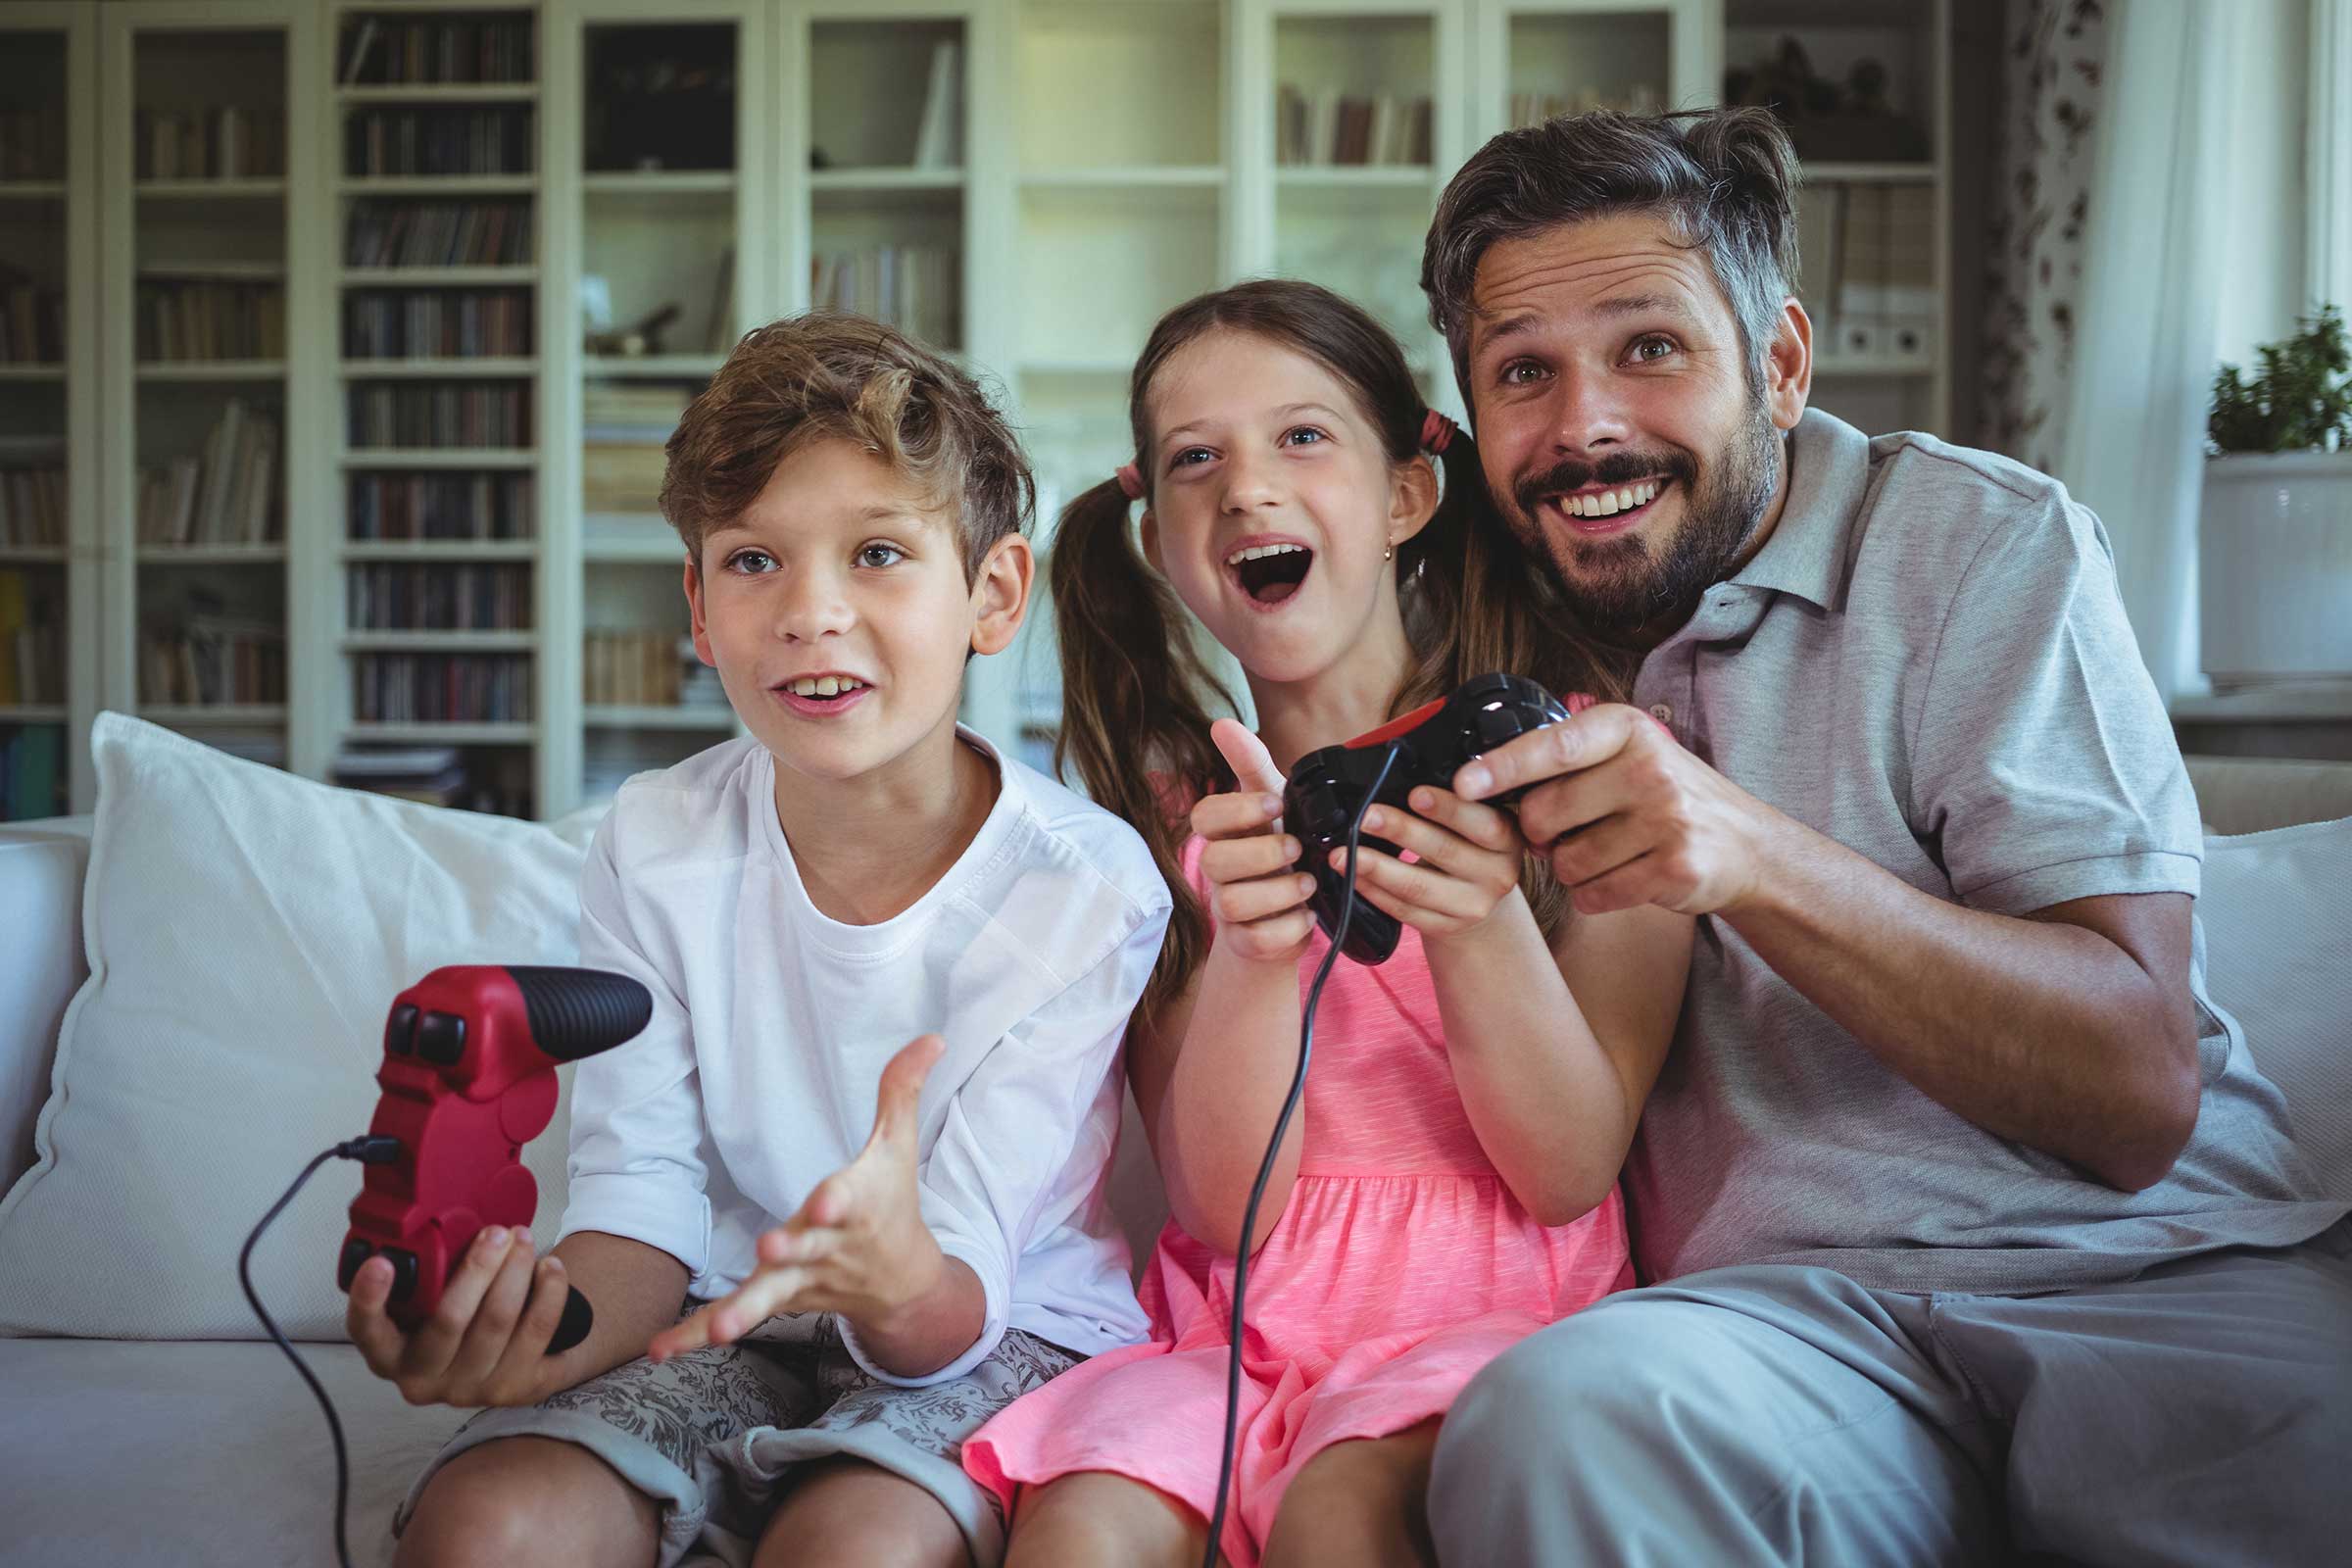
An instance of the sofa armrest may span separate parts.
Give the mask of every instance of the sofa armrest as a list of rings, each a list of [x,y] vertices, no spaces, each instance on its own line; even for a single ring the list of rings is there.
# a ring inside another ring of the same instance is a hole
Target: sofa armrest
[[[48,1095],[58,1031],[68,1005],[87,971],[82,940],[81,900],[89,844],[89,819],[63,818],[0,828],[0,926],[12,935],[0,947],[0,1190],[13,1183],[32,1163],[34,1126]]]

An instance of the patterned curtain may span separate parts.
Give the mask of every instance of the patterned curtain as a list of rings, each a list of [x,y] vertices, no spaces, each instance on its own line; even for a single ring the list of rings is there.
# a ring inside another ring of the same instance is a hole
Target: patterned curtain
[[[1983,444],[2046,472],[2055,471],[2064,437],[2095,148],[2093,129],[2101,102],[2109,27],[2104,0],[2007,0],[1998,165],[1987,248],[1984,373],[1978,426]]]

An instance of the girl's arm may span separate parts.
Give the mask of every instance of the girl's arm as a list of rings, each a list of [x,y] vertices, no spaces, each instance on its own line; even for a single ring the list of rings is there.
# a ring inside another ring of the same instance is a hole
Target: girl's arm
[[[1607,916],[1574,916],[1549,948],[1515,883],[1524,846],[1510,817],[1441,790],[1415,790],[1408,812],[1376,807],[1364,826],[1414,854],[1416,864],[1368,851],[1359,861],[1359,893],[1422,932],[1458,1094],[1483,1148],[1523,1207],[1544,1224],[1565,1224],[1601,1203],[1618,1177],[1644,1102],[1660,1070],[1679,1016],[1694,923],[1690,918],[1646,906]]]

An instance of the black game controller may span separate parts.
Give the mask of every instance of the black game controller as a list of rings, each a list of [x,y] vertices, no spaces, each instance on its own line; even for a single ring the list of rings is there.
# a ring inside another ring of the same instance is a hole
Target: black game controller
[[[1292,769],[1285,792],[1284,824],[1304,846],[1299,865],[1316,878],[1312,906],[1326,937],[1338,929],[1348,876],[1330,865],[1331,853],[1346,846],[1349,829],[1392,745],[1398,753],[1373,799],[1378,804],[1405,810],[1410,791],[1419,784],[1448,789],[1457,770],[1486,752],[1591,706],[1593,700],[1579,693],[1564,704],[1532,681],[1498,672],[1471,679],[1446,698],[1427,705],[1356,739],[1308,753]],[[1393,955],[1401,934],[1397,919],[1359,897],[1349,918],[1342,952],[1359,964],[1378,965]],[[1396,845],[1365,832],[1358,842],[1396,855]],[[1491,798],[1487,805],[1514,805],[1523,788]]]

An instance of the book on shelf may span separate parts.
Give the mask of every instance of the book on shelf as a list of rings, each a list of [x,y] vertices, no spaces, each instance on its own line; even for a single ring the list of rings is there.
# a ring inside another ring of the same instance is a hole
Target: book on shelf
[[[489,472],[469,474],[358,472],[349,477],[346,494],[348,538],[356,542],[474,541],[523,540],[535,537],[535,476],[527,472]]]
[[[589,632],[586,639],[583,687],[584,701],[592,706],[708,709],[714,716],[726,711],[723,690],[691,677],[704,667],[694,653],[692,639],[675,631],[604,630]]]
[[[0,548],[32,549],[63,548],[66,544],[67,474],[63,466],[0,467]]]
[[[200,707],[275,705],[286,701],[286,637],[281,625],[204,608],[208,596],[192,595],[186,607],[150,619],[140,642],[140,700],[147,705]]]
[[[472,18],[399,20],[369,15],[344,27],[338,80],[341,85],[384,85],[531,82],[535,75],[535,35],[531,18]]]
[[[531,206],[525,201],[423,202],[371,198],[353,204],[345,224],[345,265],[351,269],[510,266],[528,266],[532,257]]]
[[[348,390],[347,444],[353,448],[431,450],[445,448],[522,449],[532,444],[529,392],[526,384],[493,381],[457,384],[353,384]]]
[[[532,662],[529,655],[366,653],[352,657],[354,716],[363,723],[527,722],[532,716]]]
[[[693,395],[685,386],[670,382],[620,380],[591,380],[583,390],[582,416],[586,439],[599,441],[664,442],[684,414]]]
[[[279,425],[271,416],[238,397],[229,398],[197,452],[174,458],[161,467],[141,470],[136,534],[141,545],[171,547],[266,544],[279,537]]]
[[[65,727],[57,723],[38,723],[0,727],[0,820],[24,820],[66,814]]]
[[[1663,87],[1643,82],[1623,83],[1621,90],[1607,91],[1587,84],[1573,93],[1514,92],[1510,97],[1510,128],[1528,128],[1559,117],[1609,110],[1642,117],[1661,113],[1665,105]]]
[[[53,580],[45,594],[30,573],[22,569],[0,568],[0,707],[62,705],[66,700],[64,626],[56,614],[57,596]]]
[[[811,303],[819,309],[849,312],[879,319],[935,348],[954,349],[958,342],[959,301],[958,253],[948,246],[882,246],[818,252],[811,257]]]
[[[67,171],[66,123],[63,104],[52,102],[29,106],[18,105],[0,107],[0,182],[63,180]]]
[[[366,107],[349,112],[344,125],[344,172],[358,177],[528,174],[535,170],[536,114],[532,106]]]
[[[344,351],[347,358],[466,358],[529,356],[534,299],[528,290],[508,288],[387,292],[356,291],[346,297]]]
[[[1428,96],[1406,98],[1388,93],[1354,95],[1328,88],[1309,93],[1287,82],[1276,89],[1276,162],[1286,166],[1424,166],[1432,163],[1433,104]]]
[[[962,106],[961,46],[956,40],[942,40],[933,46],[925,95],[920,114],[912,159],[913,166],[922,169],[946,169],[959,166],[962,159]]]
[[[583,510],[593,513],[651,513],[658,510],[658,497],[665,470],[664,437],[651,440],[584,440],[582,448],[581,477]]]
[[[234,104],[192,110],[138,109],[134,113],[134,177],[143,180],[174,180],[274,177],[285,173],[282,107],[260,110]]]
[[[1930,351],[1939,307],[1935,275],[1935,190],[1926,183],[1855,182],[1833,187],[1838,194],[1829,199],[1836,210],[1835,274],[1826,293],[1812,300],[1829,308],[1822,341],[1848,357],[1918,356]]]
[[[282,359],[285,353],[283,285],[277,282],[148,277],[137,280],[135,301],[136,354],[145,364]]]
[[[530,567],[521,564],[361,564],[348,568],[347,625],[354,630],[434,631],[525,631],[532,625],[533,582]]]
[[[0,261],[0,364],[61,365],[65,358],[65,297],[63,289],[38,280],[24,270]]]

